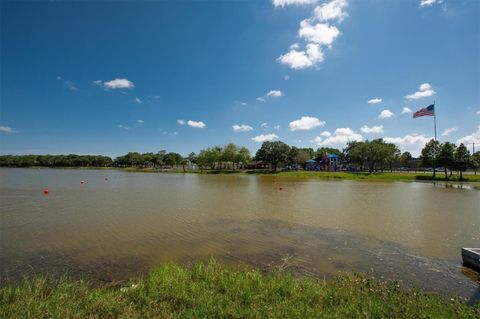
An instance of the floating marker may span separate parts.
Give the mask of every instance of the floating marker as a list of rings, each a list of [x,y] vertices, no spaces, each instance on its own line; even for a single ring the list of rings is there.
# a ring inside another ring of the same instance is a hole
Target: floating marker
[[[279,187],[279,190],[282,191],[283,189],[283,187]]]
[[[106,182],[108,179],[106,176],[105,178]]]
[[[82,180],[81,183],[82,184],[84,184],[86,182]]]
[[[49,190],[48,189],[44,189],[43,192],[44,196],[45,195],[49,194]]]

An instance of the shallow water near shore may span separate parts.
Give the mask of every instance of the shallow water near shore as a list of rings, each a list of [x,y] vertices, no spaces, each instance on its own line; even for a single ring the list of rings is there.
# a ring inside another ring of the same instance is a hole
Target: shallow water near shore
[[[0,270],[1,282],[13,281],[35,273],[70,274],[74,276],[102,282],[118,281],[143,273],[162,262],[173,261],[184,263],[216,257],[232,265],[247,264],[265,269],[282,266],[299,275],[307,274],[327,278],[343,272],[362,271],[387,280],[393,279],[447,296],[461,296],[470,300],[479,297],[478,274],[461,267],[460,247],[480,247],[480,191],[468,188],[446,187],[442,183],[329,181],[263,176],[129,173],[115,170],[0,169],[1,188],[0,197]],[[49,195],[42,194],[44,187],[49,189]]]

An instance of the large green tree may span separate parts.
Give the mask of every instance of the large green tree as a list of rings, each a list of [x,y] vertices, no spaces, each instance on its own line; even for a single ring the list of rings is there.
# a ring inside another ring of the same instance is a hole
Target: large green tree
[[[427,167],[431,167],[436,166],[435,159],[436,161],[437,154],[439,154],[440,144],[439,142],[433,139],[431,139],[424,147],[421,152],[421,154],[422,166]],[[437,176],[436,175],[435,168],[433,171],[433,177]]]
[[[455,156],[456,148],[455,144],[449,142],[445,142],[439,145],[439,152],[437,157],[438,159],[438,165],[443,167],[444,169],[445,179],[447,179],[448,178],[447,173],[448,168],[450,171],[450,176],[454,167],[455,161]]]
[[[267,141],[262,143],[262,145],[256,154],[255,158],[260,161],[263,161],[272,165],[272,170],[276,171],[279,164],[283,164],[288,163],[290,148],[288,145],[280,141],[276,141],[272,142],[271,141]]]
[[[456,169],[460,172],[460,179],[464,179],[462,174],[470,165],[470,153],[466,147],[463,143],[461,143],[456,150],[454,156],[454,165]]]

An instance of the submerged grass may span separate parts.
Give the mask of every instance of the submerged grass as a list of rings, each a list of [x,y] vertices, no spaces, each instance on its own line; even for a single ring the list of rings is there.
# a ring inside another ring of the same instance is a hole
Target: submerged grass
[[[258,271],[246,268],[236,269],[229,268],[214,260],[204,263],[198,263],[191,267],[183,267],[173,264],[167,264],[155,269],[147,277],[131,281],[126,287],[90,287],[85,281],[70,281],[66,279],[37,278],[15,285],[6,286],[0,290],[0,317],[13,318],[480,318],[480,307],[470,307],[456,299],[447,301],[436,295],[423,293],[416,290],[405,290],[396,283],[386,283],[362,276],[343,276],[327,282],[312,278],[297,279],[287,272],[279,270],[265,275]]]

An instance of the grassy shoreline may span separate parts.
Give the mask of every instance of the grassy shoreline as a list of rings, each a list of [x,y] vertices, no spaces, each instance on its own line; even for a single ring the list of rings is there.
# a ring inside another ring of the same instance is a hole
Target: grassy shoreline
[[[349,276],[342,276],[330,281],[308,278],[297,279],[281,269],[264,274],[254,269],[242,267],[234,269],[214,260],[204,263],[197,263],[191,267],[184,267],[171,263],[156,268],[143,278],[134,279],[122,286],[92,287],[82,281],[71,281],[67,279],[37,278],[14,285],[7,286],[0,289],[0,317],[17,318],[151,318],[336,318],[478,318],[480,314],[480,305],[471,307],[457,299],[446,300],[437,295],[424,293],[414,289],[404,289],[397,283],[382,282],[361,275]]]
[[[433,179],[432,173],[428,173],[420,172],[416,173],[412,172],[377,172],[373,173],[363,172],[341,172],[319,171],[279,171],[275,172],[267,170],[206,170],[202,171],[198,170],[192,170],[174,169],[162,170],[151,168],[145,168],[127,167],[123,168],[115,167],[27,167],[35,169],[77,169],[100,170],[118,170],[130,172],[155,173],[180,173],[191,174],[214,175],[251,175],[300,178],[311,179],[338,180],[376,181],[403,181],[407,182],[418,181],[434,182],[432,181],[445,182],[455,182],[480,184],[480,174],[464,174],[462,180],[459,179],[459,175],[455,174],[445,180],[443,172],[437,172],[437,177]]]

